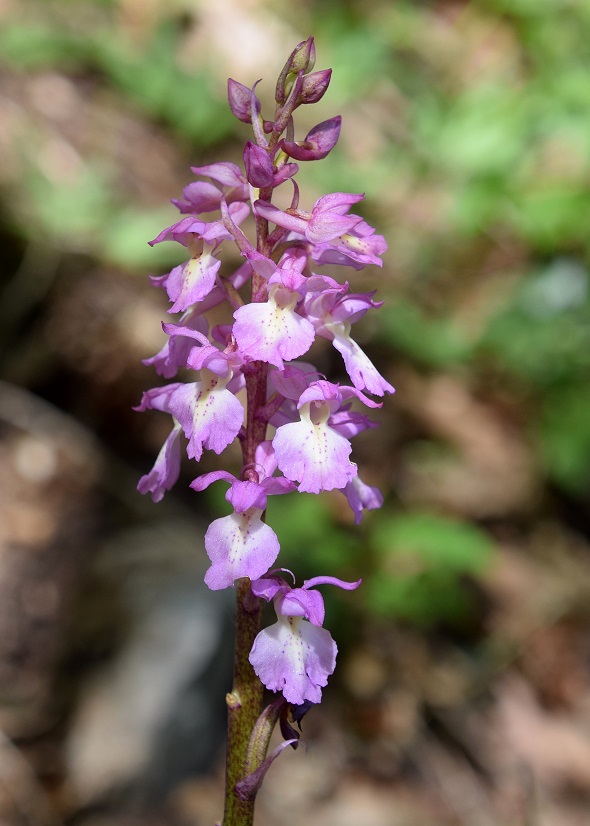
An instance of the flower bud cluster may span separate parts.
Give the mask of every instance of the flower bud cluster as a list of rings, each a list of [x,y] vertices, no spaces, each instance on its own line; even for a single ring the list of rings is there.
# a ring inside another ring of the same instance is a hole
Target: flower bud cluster
[[[296,491],[316,493],[337,489],[346,497],[358,524],[364,511],[381,506],[381,493],[363,482],[351,457],[351,438],[374,425],[367,415],[352,409],[355,400],[372,409],[381,405],[368,395],[381,397],[393,390],[351,335],[352,325],[379,304],[372,293],[352,293],[348,284],[314,272],[315,265],[344,266],[359,270],[369,264],[379,265],[387,243],[361,217],[349,211],[364,195],[339,192],[323,195],[307,210],[299,206],[299,190],[294,180],[299,162],[323,159],[336,144],[340,130],[340,116],[317,124],[303,140],[296,140],[292,113],[301,105],[318,102],[328,87],[332,70],[313,72],[315,49],[313,37],[296,46],[277,80],[274,120],[263,119],[255,84],[251,89],[234,80],[228,80],[229,105],[237,119],[252,126],[253,136],[244,147],[244,168],[227,161],[191,168],[197,179],[185,187],[182,198],[173,201],[182,217],[150,243],[172,240],[186,249],[187,261],[151,281],[166,291],[176,322],[162,325],[169,339],[159,353],[145,361],[167,380],[188,368],[191,380],[174,381],[145,392],[138,410],[155,409],[172,416],[172,428],[151,471],[141,478],[138,488],[158,502],[179,478],[182,452],[199,462],[205,448],[219,454],[238,438],[244,461],[239,477],[222,470],[198,476],[191,485],[198,492],[217,480],[230,485],[225,497],[233,512],[212,522],[204,539],[211,564],[204,579],[212,590],[232,587],[238,578],[250,578],[254,595],[273,602],[278,622],[258,635],[249,660],[268,689],[282,692],[288,702],[297,705],[321,700],[321,690],[335,666],[336,647],[324,624],[323,600],[313,585],[332,584],[351,590],[359,585],[321,576],[296,589],[272,571],[281,548],[276,534],[264,520],[267,497]],[[331,383],[304,358],[317,336],[328,339],[341,356],[351,384]],[[244,262],[231,272],[222,272],[222,252],[228,244],[236,244]],[[223,303],[229,306],[233,321],[211,327],[207,312]],[[282,211],[271,202],[275,188],[285,185],[293,189],[290,207]],[[249,216],[255,217],[256,237],[253,243],[242,228]]]

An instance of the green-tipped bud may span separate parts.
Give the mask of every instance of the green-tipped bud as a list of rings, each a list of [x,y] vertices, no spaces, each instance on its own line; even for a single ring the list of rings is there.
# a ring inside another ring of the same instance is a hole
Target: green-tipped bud
[[[303,41],[296,46],[283,68],[277,81],[275,96],[276,102],[280,105],[284,103],[288,95],[294,79],[300,72],[307,73],[311,71],[315,64],[315,45],[313,37],[309,37],[306,41]]]
[[[302,71],[306,74],[314,68],[316,55],[315,54],[315,45],[313,37],[309,37],[306,41],[299,43],[294,50],[290,58],[290,66],[289,71],[295,75]]]

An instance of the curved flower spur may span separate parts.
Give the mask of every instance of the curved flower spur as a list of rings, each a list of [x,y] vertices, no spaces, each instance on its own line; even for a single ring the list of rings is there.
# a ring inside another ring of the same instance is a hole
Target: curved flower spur
[[[252,138],[245,143],[242,168],[228,160],[191,169],[197,177],[173,202],[183,217],[150,242],[172,241],[186,248],[189,258],[166,274],[150,280],[166,291],[176,321],[162,325],[169,339],[158,354],[144,361],[166,379],[174,379],[180,369],[191,371],[193,380],[172,382],[145,392],[137,410],[155,409],[172,416],[172,429],[151,470],[142,477],[137,488],[159,502],[179,479],[182,450],[198,463],[205,449],[220,454],[237,438],[241,446],[243,466],[238,476],[224,469],[198,476],[190,486],[198,492],[219,480],[230,485],[225,497],[232,512],[213,521],[205,535],[205,548],[211,563],[204,580],[212,590],[234,587],[237,595],[234,685],[227,697],[229,715],[224,826],[247,826],[253,822],[254,797],[270,764],[286,745],[297,746],[299,736],[289,721],[299,722],[309,706],[318,702],[336,661],[337,646],[324,626],[324,601],[316,586],[328,584],[352,591],[361,584],[324,576],[305,581],[301,587],[291,586],[274,566],[280,553],[280,539],[265,521],[267,497],[295,492],[343,491],[358,523],[366,511],[382,505],[381,492],[363,482],[351,457],[351,437],[375,425],[367,415],[350,409],[353,399],[372,409],[381,405],[365,393],[380,397],[394,390],[350,335],[355,321],[381,306],[372,293],[351,293],[348,283],[313,271],[316,264],[361,269],[368,265],[379,265],[387,242],[352,209],[364,195],[339,192],[323,195],[307,210],[300,207],[300,192],[295,180],[300,163],[325,158],[337,143],[341,126],[340,116],[318,123],[301,141],[295,138],[294,112],[301,106],[319,102],[329,86],[331,70],[314,71],[315,45],[312,36],[295,47],[276,81],[274,118],[264,119],[256,90],[231,79],[228,83],[229,106],[238,120],[252,127]],[[303,360],[318,335],[330,341],[342,357],[351,385],[332,383]],[[245,261],[235,270],[224,271],[224,249],[234,243]],[[231,322],[210,328],[207,311],[225,303]],[[274,191],[283,185],[293,189],[290,207],[282,210],[272,203]],[[286,741],[267,756],[270,734],[279,720]],[[261,631],[263,601],[273,602],[277,621]],[[242,229],[249,215],[254,218],[255,238],[250,239]],[[263,709],[264,687],[279,696]]]

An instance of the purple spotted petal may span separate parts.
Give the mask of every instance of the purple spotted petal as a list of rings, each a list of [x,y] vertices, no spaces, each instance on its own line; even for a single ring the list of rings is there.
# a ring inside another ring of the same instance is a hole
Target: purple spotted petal
[[[203,300],[214,289],[217,271],[222,263],[209,252],[205,251],[197,257],[192,258],[172,270],[162,283],[166,290],[170,300],[173,304],[167,312],[174,313],[183,311]]]
[[[337,647],[328,631],[297,617],[292,618],[279,616],[278,621],[273,625],[259,633],[255,640],[249,659],[256,673],[262,682],[270,691],[281,691],[288,702],[299,705],[307,701],[317,703],[321,701],[322,687],[326,685],[329,675],[333,673],[336,661]]]
[[[273,441],[273,445],[279,469],[288,479],[299,482],[299,491],[317,493],[323,490],[339,489],[344,487],[356,473],[356,466],[348,460],[352,449],[349,441],[330,427],[326,421],[315,424],[308,416],[303,416],[299,422],[287,424],[278,428]]]
[[[272,566],[278,555],[280,547],[274,530],[260,520],[263,512],[260,508],[252,508],[242,513],[234,513],[216,520],[209,526],[205,536],[205,547],[212,564],[205,575],[205,582],[211,590],[218,590],[233,586],[235,580],[242,577],[258,578]]]
[[[181,425],[188,440],[187,453],[190,458],[201,459],[203,448],[210,449],[219,454],[232,442],[237,435],[243,422],[244,411],[240,402],[213,373],[201,381],[186,384],[176,383],[148,391],[144,395],[138,410],[155,409],[172,414]]]
[[[268,302],[245,305],[237,310],[234,314],[236,321],[233,328],[233,333],[241,352],[253,360],[261,360],[283,369],[284,362],[297,358],[307,352],[314,340],[315,330],[309,321],[296,313],[295,308],[299,296],[297,292],[291,291],[279,284],[271,285]]]

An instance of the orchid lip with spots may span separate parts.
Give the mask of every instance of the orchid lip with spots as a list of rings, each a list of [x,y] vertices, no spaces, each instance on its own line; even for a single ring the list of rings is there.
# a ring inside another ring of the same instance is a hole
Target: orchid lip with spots
[[[356,293],[333,273],[342,267],[358,271],[369,265],[381,266],[387,242],[353,210],[365,197],[359,193],[331,192],[305,206],[295,179],[301,163],[324,159],[337,143],[342,125],[340,115],[320,122],[302,138],[296,135],[294,114],[299,106],[315,104],[326,95],[332,70],[314,71],[315,44],[312,36],[295,47],[279,75],[275,92],[276,109],[272,118],[264,119],[256,90],[230,78],[228,85],[229,107],[238,120],[253,127],[243,151],[243,168],[229,160],[191,168],[196,177],[173,202],[182,218],[162,231],[150,244],[171,241],[185,248],[189,258],[166,274],[150,278],[153,284],[165,291],[176,319],[162,325],[169,339],[159,353],[144,361],[170,382],[145,392],[137,410],[157,410],[172,417],[172,428],[151,470],[142,477],[137,488],[158,503],[180,478],[182,453],[199,463],[205,450],[220,454],[237,439],[241,447],[242,467],[200,474],[190,486],[198,492],[219,481],[230,485],[225,496],[231,511],[211,522],[204,539],[210,565],[204,579],[211,590],[237,589],[234,689],[228,695],[229,718],[226,805],[223,826],[247,826],[252,823],[254,796],[270,763],[286,744],[297,746],[298,736],[285,717],[287,707],[297,723],[311,704],[318,703],[336,663],[337,646],[324,624],[324,602],[316,586],[328,584],[352,591],[361,584],[326,576],[309,579],[299,588],[289,585],[276,567],[280,554],[280,538],[265,520],[267,496],[341,490],[359,524],[365,511],[380,507],[384,499],[378,489],[362,481],[352,455],[351,438],[376,424],[352,406],[381,407],[381,398],[395,390],[353,338],[352,325],[381,306],[372,292]],[[330,341],[341,358],[350,384],[331,382],[305,358],[318,337]],[[278,719],[289,739],[267,757],[269,734]],[[273,602],[277,621],[266,629],[259,628],[264,601]],[[233,244],[244,261],[232,271],[225,271],[226,249]],[[291,191],[290,207],[282,209],[271,202],[276,188]],[[226,307],[227,322],[211,326],[208,311]],[[263,686],[278,697],[263,710]],[[329,267],[331,274],[313,272],[316,266]]]

